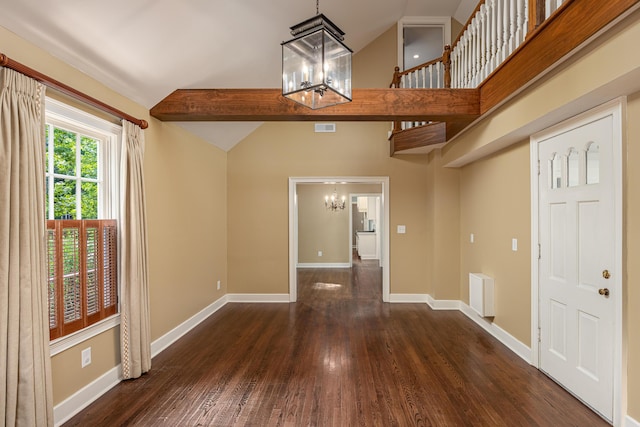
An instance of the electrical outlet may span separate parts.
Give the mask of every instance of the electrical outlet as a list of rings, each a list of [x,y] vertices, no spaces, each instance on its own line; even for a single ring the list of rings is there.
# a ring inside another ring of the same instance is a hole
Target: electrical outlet
[[[322,251],[318,251],[318,257],[322,257],[323,256],[323,252]]]
[[[219,279],[217,282],[217,290],[220,290],[221,288],[221,282]]]
[[[518,249],[518,240],[515,238],[513,238],[512,241],[512,251],[517,251]]]
[[[91,347],[86,348],[88,349],[84,349],[81,353],[81,364],[82,368],[83,368],[91,364]]]

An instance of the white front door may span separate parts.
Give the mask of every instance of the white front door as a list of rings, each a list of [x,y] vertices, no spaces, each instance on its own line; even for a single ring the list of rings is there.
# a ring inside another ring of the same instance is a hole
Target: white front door
[[[614,293],[621,291],[620,271],[616,271],[615,195],[613,161],[613,117],[608,115],[589,121],[584,121],[571,129],[561,129],[538,142],[539,176],[539,239],[540,245],[539,276],[539,325],[540,331],[539,360],[541,369],[608,420],[613,420],[613,399],[615,315]]]

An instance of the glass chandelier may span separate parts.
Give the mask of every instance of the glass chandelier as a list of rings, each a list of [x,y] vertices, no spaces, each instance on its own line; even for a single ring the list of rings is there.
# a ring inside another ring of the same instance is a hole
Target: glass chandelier
[[[325,195],[325,206],[328,210],[333,211],[344,210],[346,205],[346,196],[338,197],[338,194],[335,188],[331,196]]]
[[[282,69],[283,73],[282,88],[283,96],[308,107],[312,109],[317,109],[333,105],[350,102],[352,98],[351,75],[351,68],[352,50],[342,43],[344,39],[344,33],[324,15],[319,13],[319,4],[316,0],[316,16],[306,20],[290,28],[293,39],[282,43]]]

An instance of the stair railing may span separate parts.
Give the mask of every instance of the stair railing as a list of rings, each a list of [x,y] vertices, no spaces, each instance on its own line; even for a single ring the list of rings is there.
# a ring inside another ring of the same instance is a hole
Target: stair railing
[[[400,72],[399,66],[395,67],[393,79],[389,87],[402,88],[423,89],[446,88],[451,87],[450,60],[450,46],[447,45],[442,57],[434,59],[430,61]],[[395,121],[393,128],[393,132],[427,124],[429,122],[403,122]]]
[[[562,6],[573,0],[481,0],[467,22],[462,31],[451,47],[446,46],[442,57],[403,71],[396,67],[390,87],[403,88],[476,88],[525,41],[527,36]],[[394,122],[393,131],[394,132],[429,123],[427,122]]]

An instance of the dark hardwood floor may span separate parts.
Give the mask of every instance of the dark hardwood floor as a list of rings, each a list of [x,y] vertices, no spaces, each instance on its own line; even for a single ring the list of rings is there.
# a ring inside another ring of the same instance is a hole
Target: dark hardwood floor
[[[433,311],[425,304],[381,304],[381,272],[374,261],[355,262],[353,269],[306,269],[298,271],[299,301],[294,304],[228,304],[172,346],[154,358],[151,372],[138,379],[121,383],[68,422],[65,426],[469,426],[592,426],[608,424],[552,381],[522,360],[458,311]]]

